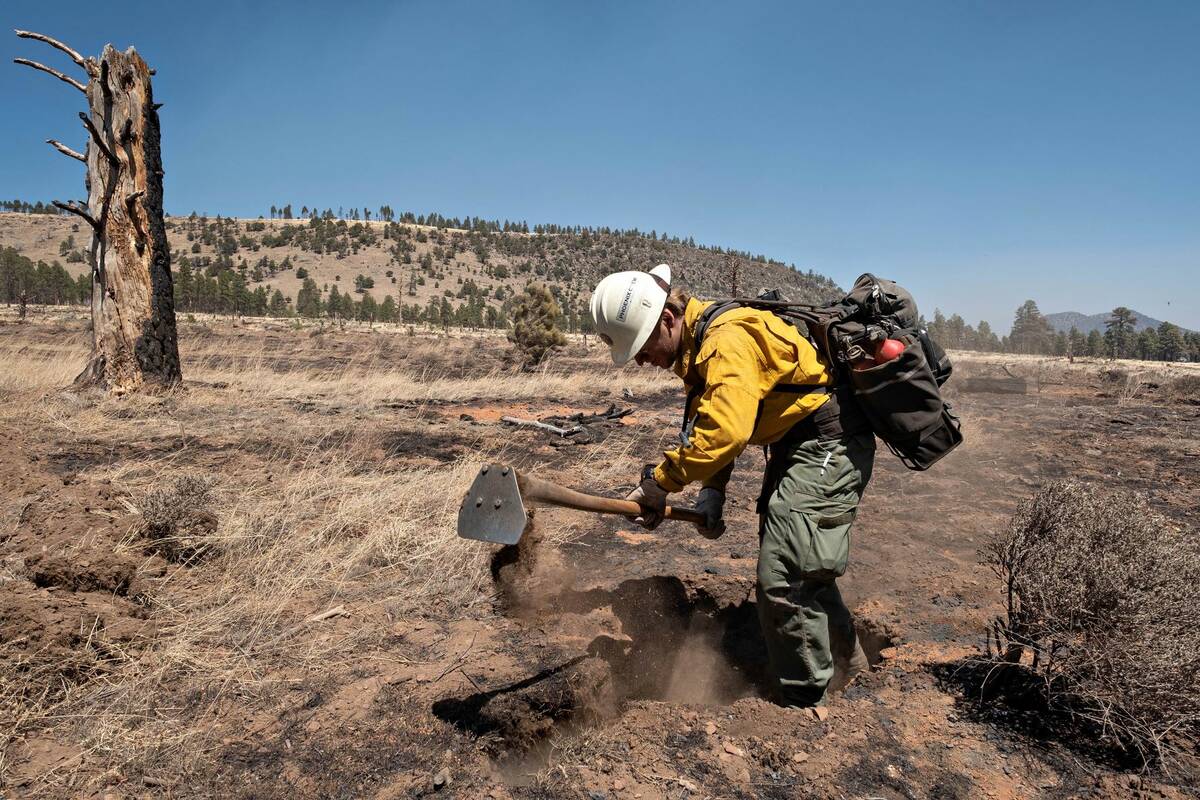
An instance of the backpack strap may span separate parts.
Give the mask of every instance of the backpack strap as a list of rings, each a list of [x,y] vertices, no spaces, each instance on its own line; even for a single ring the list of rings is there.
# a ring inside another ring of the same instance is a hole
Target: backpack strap
[[[730,299],[713,303],[703,311],[697,320],[693,334],[693,358],[698,353],[704,337],[712,321],[717,317],[726,312],[742,306],[740,299]],[[703,394],[705,387],[703,383],[689,390],[684,400],[680,438],[683,447],[690,447],[690,439],[696,420],[694,416],[689,420],[689,410],[693,402]],[[693,365],[689,364],[684,374],[690,373]]]

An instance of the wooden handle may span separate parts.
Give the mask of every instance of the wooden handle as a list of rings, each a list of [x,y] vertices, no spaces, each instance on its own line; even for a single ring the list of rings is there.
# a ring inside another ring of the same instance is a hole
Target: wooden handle
[[[627,516],[639,516],[642,512],[641,506],[633,501],[598,496],[580,492],[531,476],[517,472],[517,480],[522,499],[527,502],[540,502],[556,506],[591,512]],[[692,508],[685,507],[667,506],[664,515],[667,519],[703,524],[706,516]]]

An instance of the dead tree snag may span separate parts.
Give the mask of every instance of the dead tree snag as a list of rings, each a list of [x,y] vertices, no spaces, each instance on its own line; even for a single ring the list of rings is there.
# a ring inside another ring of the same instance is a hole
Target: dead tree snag
[[[17,30],[17,36],[41,41],[67,54],[88,75],[86,85],[51,67],[19,57],[15,62],[49,74],[80,90],[87,97],[88,112],[79,114],[89,140],[83,154],[53,139],[46,141],[58,151],[87,165],[85,184],[88,194],[86,208],[79,203],[53,201],[56,206],[86,221],[93,232],[88,259],[92,273],[93,349],[88,363],[76,379],[76,386],[95,385],[120,394],[144,388],[165,388],[181,381],[170,259],[162,205],[162,171],[159,120],[151,89],[152,71],[132,47],[121,54],[108,44],[99,58],[84,57],[70,47],[44,34]]]

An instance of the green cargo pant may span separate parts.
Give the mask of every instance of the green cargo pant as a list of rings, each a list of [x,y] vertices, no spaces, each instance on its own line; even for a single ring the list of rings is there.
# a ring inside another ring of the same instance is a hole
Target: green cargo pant
[[[848,565],[851,526],[860,500],[871,475],[875,450],[874,436],[869,432],[837,439],[817,439],[772,445],[760,502],[760,549],[757,574],[757,609],[770,660],[784,705],[808,706],[821,703],[834,672],[835,658],[847,662],[858,646],[851,617],[835,582]]]

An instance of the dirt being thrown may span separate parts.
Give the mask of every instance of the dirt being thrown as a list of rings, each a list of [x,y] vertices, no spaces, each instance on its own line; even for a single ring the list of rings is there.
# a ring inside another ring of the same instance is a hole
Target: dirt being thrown
[[[556,601],[571,589],[575,579],[575,571],[568,566],[560,551],[538,527],[531,511],[525,530],[517,544],[503,546],[492,558],[491,571],[502,604],[507,612],[522,619],[540,617],[556,607]]]

